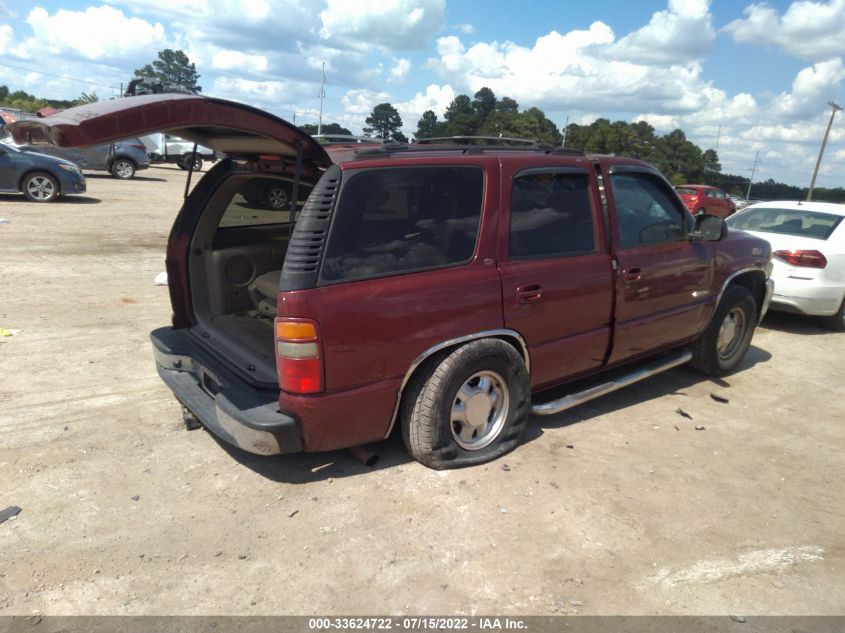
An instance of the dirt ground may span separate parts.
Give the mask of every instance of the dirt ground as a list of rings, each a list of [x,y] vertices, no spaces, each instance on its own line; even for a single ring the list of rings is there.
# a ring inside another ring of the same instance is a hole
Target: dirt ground
[[[178,404],[156,374],[147,333],[171,318],[167,289],[153,284],[164,268],[165,241],[183,192],[185,171],[155,166],[129,182],[90,175],[87,195],[41,206],[11,195],[0,196],[0,278],[0,327],[20,331],[0,339],[0,507],[21,506],[19,516],[0,524],[0,615],[117,614],[845,614],[845,385],[845,335],[823,331],[814,320],[775,314],[766,318],[740,371],[716,382],[681,368],[554,417],[536,419],[523,446],[497,463],[458,471],[434,472],[408,459],[398,437],[377,446],[381,460],[370,469],[345,452],[258,458],[221,445],[205,431],[184,431]]]

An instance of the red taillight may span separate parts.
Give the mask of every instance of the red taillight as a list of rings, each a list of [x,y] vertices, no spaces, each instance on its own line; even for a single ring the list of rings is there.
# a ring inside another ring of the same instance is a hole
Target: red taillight
[[[773,255],[793,266],[799,267],[814,268],[822,269],[826,267],[827,261],[824,255],[820,252],[816,250],[778,250],[773,253]]]
[[[281,389],[289,393],[302,394],[317,393],[323,391],[323,369],[320,354],[320,344],[316,322],[308,319],[287,319],[277,318],[274,323],[277,366]]]

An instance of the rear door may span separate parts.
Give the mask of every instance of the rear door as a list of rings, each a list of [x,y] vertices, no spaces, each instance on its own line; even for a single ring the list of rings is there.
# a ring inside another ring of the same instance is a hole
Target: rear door
[[[669,184],[658,172],[634,165],[613,165],[609,171],[609,196],[615,212],[616,226],[615,236],[617,269],[615,282],[616,286],[615,330],[610,362],[622,361],[688,340],[699,331],[706,316],[706,303],[710,301],[713,272],[711,249],[707,243],[686,239],[692,224],[692,217],[680,202]]]
[[[502,205],[506,208],[500,228],[500,268],[505,326],[520,332],[530,349],[532,387],[542,387],[602,365],[610,341],[613,291],[613,280],[610,255],[607,248],[594,172],[591,168],[541,166],[514,170],[505,166],[502,177]]]

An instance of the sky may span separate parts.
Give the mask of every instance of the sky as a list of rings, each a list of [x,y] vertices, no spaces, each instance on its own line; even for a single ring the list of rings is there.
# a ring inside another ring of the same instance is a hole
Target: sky
[[[182,49],[196,65],[203,94],[248,103],[299,124],[317,123],[320,111],[321,69],[326,64],[322,123],[336,122],[359,134],[375,104],[390,102],[400,111],[405,134],[412,137],[422,112],[431,109],[441,118],[452,98],[489,86],[497,97],[513,97],[523,109],[539,106],[561,129],[567,121],[586,125],[600,117],[631,122],[646,119],[661,135],[678,128],[703,149],[717,149],[724,172],[750,177],[759,151],[754,178],[808,186],[831,112],[829,100],[845,106],[845,0],[772,0],[764,3],[739,0],[605,0],[597,4],[580,0],[524,0],[520,2],[465,0],[0,0],[0,84],[45,98],[72,99],[93,91],[101,99],[117,97],[136,69],[152,62],[163,48]],[[845,114],[835,116],[816,187],[845,187]]]

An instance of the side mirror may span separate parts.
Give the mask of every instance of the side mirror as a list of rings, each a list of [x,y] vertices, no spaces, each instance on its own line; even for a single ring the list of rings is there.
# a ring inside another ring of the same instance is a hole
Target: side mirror
[[[691,240],[712,241],[721,241],[727,234],[727,226],[723,219],[713,215],[702,214],[695,216],[695,229],[688,235]]]

